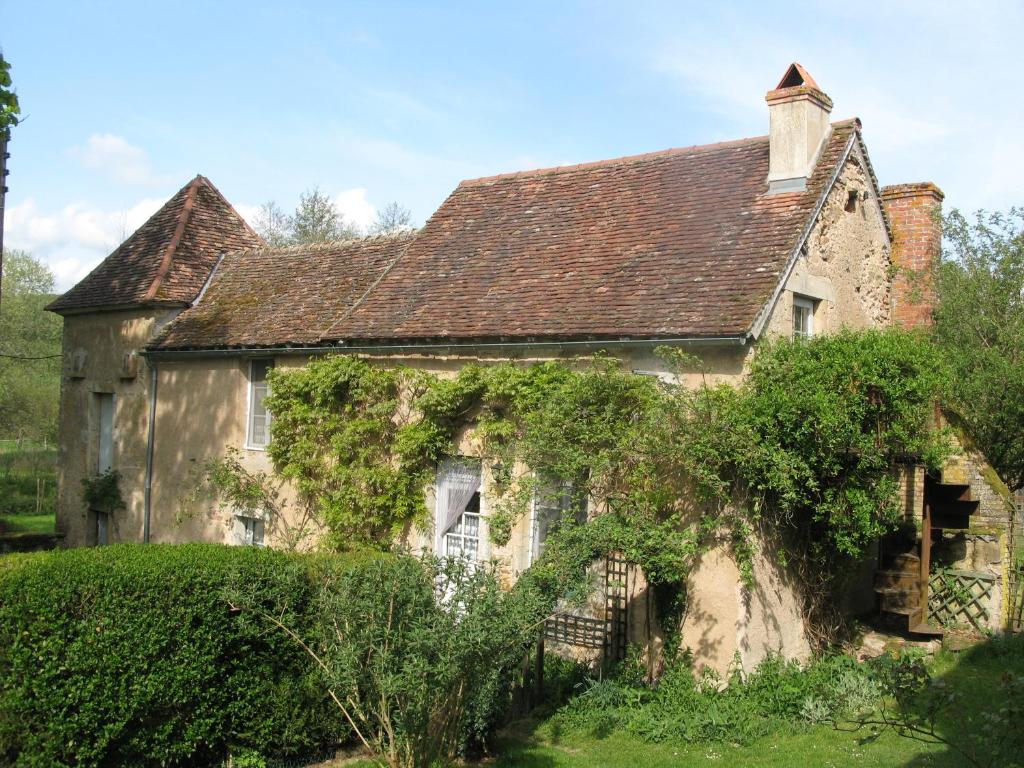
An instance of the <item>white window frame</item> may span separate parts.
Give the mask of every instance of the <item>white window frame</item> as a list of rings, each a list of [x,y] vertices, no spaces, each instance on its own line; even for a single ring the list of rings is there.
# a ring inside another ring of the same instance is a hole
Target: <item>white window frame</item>
[[[528,562],[531,564],[537,560],[542,552],[541,546],[542,542],[537,539],[539,534],[538,527],[539,523],[538,508],[538,492],[535,488],[531,501],[529,540],[529,553]],[[563,515],[571,513],[578,514],[582,512],[585,517],[589,512],[584,501],[584,509],[574,510],[572,504],[573,484],[569,481],[561,481],[562,490],[569,496],[570,506],[560,510]]]
[[[236,544],[243,546],[251,546],[262,547],[266,546],[266,528],[265,521],[262,517],[251,515],[235,515],[235,527]]]
[[[814,324],[815,306],[815,301],[806,297],[794,295],[793,300],[793,338],[812,338],[815,334]],[[796,317],[798,308],[806,311],[806,331],[798,333],[796,325]]]
[[[479,496],[479,511],[475,513],[478,517],[477,536],[477,554],[471,561],[484,562],[490,555],[489,549],[488,528],[486,519],[487,509],[484,491],[482,468],[482,461],[474,457],[452,456],[448,461],[475,462],[481,464],[481,470],[479,484],[476,492]],[[438,466],[435,484],[435,503],[434,522],[436,534],[434,547],[436,556],[446,557],[449,532],[451,528],[443,531],[439,530],[444,521],[445,511],[441,509],[441,499],[440,486],[442,481],[445,461]],[[453,524],[452,528],[464,524],[464,512]],[[460,533],[451,535],[464,536]]]
[[[264,408],[265,412],[265,420],[264,431],[267,437],[267,442],[262,444],[253,443],[253,424],[255,399],[254,394],[255,385],[253,369],[256,364],[265,364],[268,372],[275,367],[273,358],[255,358],[250,360],[248,366],[247,390],[246,425],[246,442],[245,447],[250,450],[265,451],[270,440],[271,420],[270,412]],[[269,384],[265,384],[266,388],[266,395],[270,394]]]

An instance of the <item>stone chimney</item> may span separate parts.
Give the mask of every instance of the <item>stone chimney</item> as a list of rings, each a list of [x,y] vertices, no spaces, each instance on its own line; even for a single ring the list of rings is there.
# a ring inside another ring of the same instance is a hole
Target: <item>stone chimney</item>
[[[935,298],[935,279],[941,255],[942,224],[941,218],[943,193],[934,183],[925,182],[887,186],[881,189],[881,199],[889,219],[893,237],[892,250],[892,261],[895,271],[892,288],[892,318],[894,323],[909,328],[931,325]]]
[[[769,134],[769,194],[805,190],[808,176],[812,172],[822,146],[831,131],[829,117],[833,102],[799,63],[792,63],[774,90],[768,92],[766,98],[769,108],[770,127]]]

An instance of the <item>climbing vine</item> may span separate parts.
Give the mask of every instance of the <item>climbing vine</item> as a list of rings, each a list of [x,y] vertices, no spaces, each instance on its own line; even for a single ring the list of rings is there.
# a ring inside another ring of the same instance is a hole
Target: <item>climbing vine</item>
[[[743,384],[682,387],[630,372],[613,359],[601,356],[564,362],[469,364],[450,377],[345,355],[317,359],[301,369],[274,371],[268,405],[275,417],[269,454],[279,475],[293,483],[305,505],[316,510],[334,548],[371,545],[386,549],[411,526],[430,527],[423,495],[443,457],[454,453],[465,434],[489,475],[490,535],[497,545],[507,543],[514,525],[553,477],[590,506],[589,522],[565,521],[552,537],[533,578],[555,582],[597,553],[617,550],[642,567],[653,584],[682,584],[695,554],[715,543],[730,543],[746,583],[752,584],[756,533],[779,542],[778,551],[803,568],[819,595],[831,585],[828,576],[844,558],[855,557],[898,520],[896,461],[911,456],[937,468],[949,450],[945,436],[931,428],[931,414],[942,376],[941,360],[926,340],[903,331],[844,332],[807,341],[778,341],[761,347]],[[674,349],[659,350],[669,368],[693,370],[698,361]]]

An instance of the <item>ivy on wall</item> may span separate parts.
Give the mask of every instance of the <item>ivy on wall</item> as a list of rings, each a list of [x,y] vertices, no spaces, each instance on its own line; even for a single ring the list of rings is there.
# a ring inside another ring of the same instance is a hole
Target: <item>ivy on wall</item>
[[[751,585],[755,528],[780,542],[779,552],[811,574],[824,574],[807,587],[820,597],[841,561],[862,554],[870,543],[897,523],[899,511],[894,463],[907,456],[938,468],[951,448],[944,434],[933,430],[931,416],[943,374],[940,356],[923,338],[900,330],[844,332],[802,341],[782,340],[761,346],[741,385],[676,386],[625,370],[616,360],[601,356],[564,362],[469,364],[449,378],[402,366],[385,367],[354,356],[323,357],[299,369],[273,371],[268,405],[275,417],[269,453],[278,475],[293,482],[301,498],[329,531],[326,545],[340,549],[369,545],[387,549],[408,526],[431,526],[423,495],[441,458],[456,452],[456,439],[469,429],[479,456],[492,473],[490,536],[503,545],[547,477],[567,482],[592,511],[589,523],[566,522],[550,539],[543,560],[532,568],[539,583],[561,584],[594,555],[616,549],[641,566],[654,584],[682,584],[695,555],[714,542],[729,541],[747,584]],[[674,348],[658,350],[671,369],[692,371],[700,362]]]

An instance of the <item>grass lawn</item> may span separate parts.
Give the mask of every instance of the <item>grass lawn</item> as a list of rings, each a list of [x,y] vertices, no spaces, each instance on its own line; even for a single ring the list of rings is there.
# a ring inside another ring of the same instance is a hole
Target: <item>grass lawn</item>
[[[24,441],[2,440],[0,444],[0,523],[0,527],[9,533],[44,533],[53,531],[56,500],[56,467],[57,451],[53,445],[43,445]]]
[[[747,746],[723,744],[650,743],[620,732],[603,735],[557,733],[551,722],[521,721],[505,732],[495,766],[505,767],[550,768],[583,766],[606,768],[713,765],[759,768],[764,767],[825,768],[833,766],[892,766],[950,768],[970,765],[960,753],[942,744],[928,744],[887,731],[875,738],[868,727],[853,733],[826,726],[794,728],[761,739]],[[1024,677],[1024,638],[1017,637],[1006,641],[988,641],[960,653],[940,652],[929,665],[932,676],[957,694],[957,703],[937,721],[937,732],[969,752],[998,738],[998,734],[984,731],[986,713],[995,712],[1006,703],[999,681],[1009,672]],[[1003,766],[1013,764],[1001,760],[990,764]],[[1017,765],[1024,765],[1024,755],[1017,756]]]
[[[40,534],[53,533],[55,529],[55,518],[53,513],[39,515],[22,515],[0,516],[0,527],[6,534]]]

